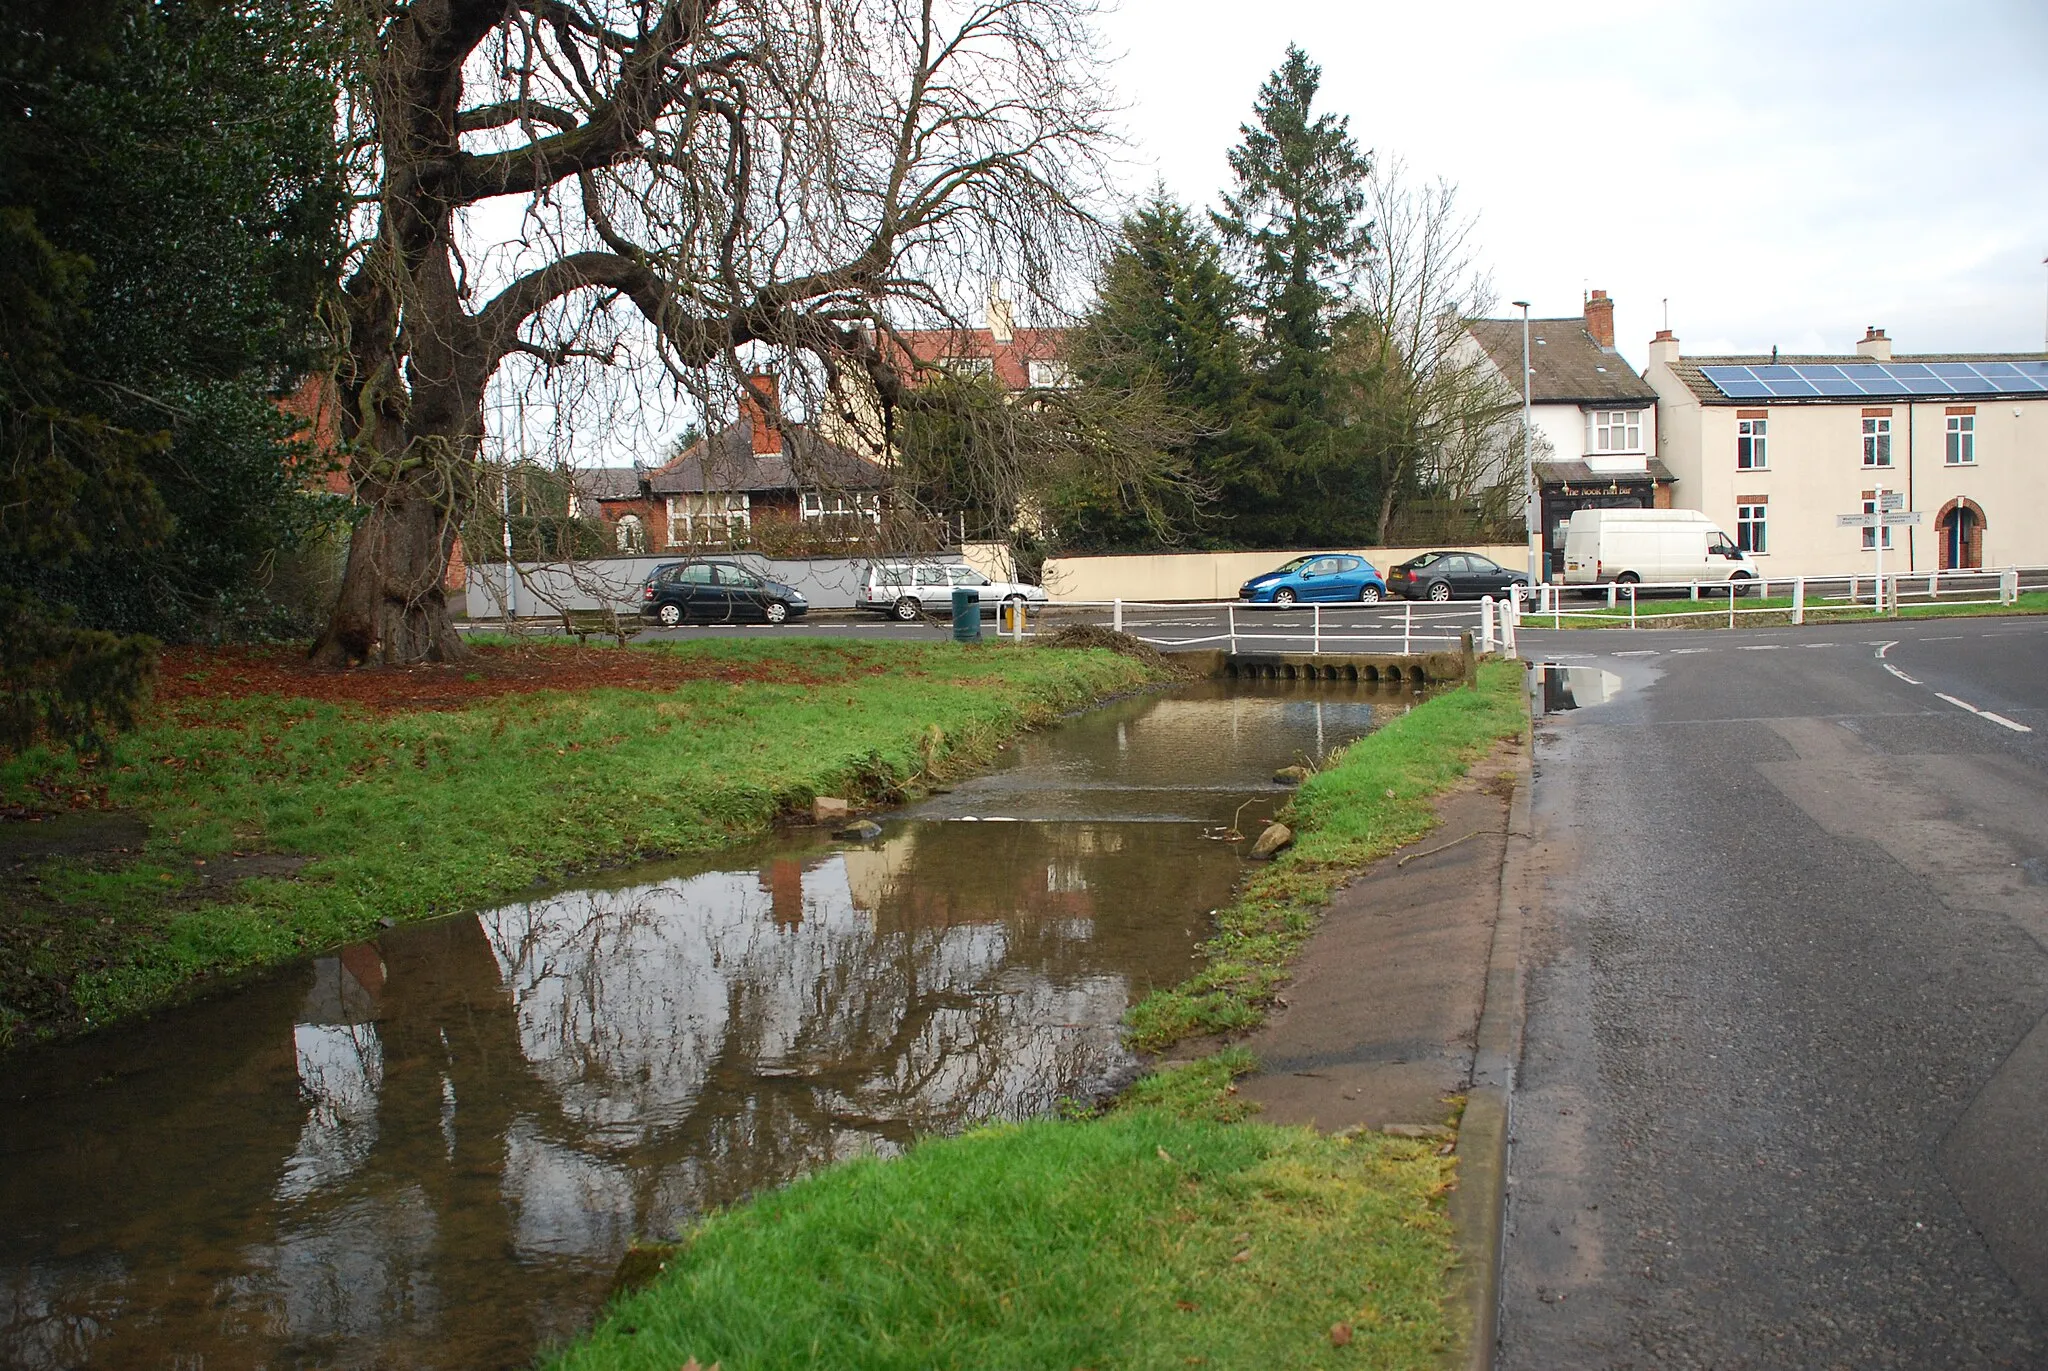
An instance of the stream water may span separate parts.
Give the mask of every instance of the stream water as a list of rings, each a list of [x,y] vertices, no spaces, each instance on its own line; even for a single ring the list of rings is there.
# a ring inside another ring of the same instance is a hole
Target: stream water
[[[1124,700],[1020,741],[994,771],[888,819],[877,843],[834,843],[807,832],[689,862],[645,866],[479,913],[389,932],[148,1022],[0,1062],[0,1364],[12,1368],[515,1367],[588,1325],[630,1238],[672,1235],[698,1214],[850,1156],[898,1151],[920,1135],[1041,1113],[1112,1086],[1133,1068],[1116,1026],[1134,997],[1187,976],[1209,919],[1242,873],[1240,846],[1203,837],[1234,820],[1251,833],[1284,797],[1269,773],[1352,741],[1415,697],[1370,686],[1232,683]]]

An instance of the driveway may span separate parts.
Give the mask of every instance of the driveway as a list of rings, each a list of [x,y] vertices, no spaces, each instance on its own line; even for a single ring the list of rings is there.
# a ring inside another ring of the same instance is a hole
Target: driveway
[[[1505,1367],[2036,1367],[2048,1364],[2048,619],[1865,623],[1755,632],[1524,633],[1524,653],[1619,678],[1612,700],[1538,719],[1536,817],[1542,905],[1525,960],[1528,1012],[1512,1154],[1499,1364]]]

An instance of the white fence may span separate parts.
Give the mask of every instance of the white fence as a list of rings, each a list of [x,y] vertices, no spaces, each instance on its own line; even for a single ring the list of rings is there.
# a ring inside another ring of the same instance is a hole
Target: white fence
[[[1317,654],[1349,652],[1403,654],[1461,650],[1464,634],[1471,633],[1477,651],[1514,651],[1514,632],[1521,618],[1514,601],[1486,598],[1476,602],[1404,602],[1300,604],[1288,609],[1250,605],[1241,600],[1192,602],[1058,600],[1027,608],[1022,615],[1005,610],[998,621],[998,632],[1018,638],[1035,636],[1049,624],[1090,623],[1129,634],[1166,651],[1206,647],[1238,652],[1266,650]]]
[[[1560,628],[1570,621],[1608,626],[1735,626],[1743,618],[1765,615],[1788,617],[1793,624],[1807,623],[1810,614],[1894,616],[1905,606],[1920,605],[2005,607],[2014,604],[2021,592],[2048,590],[2048,567],[2011,567],[1995,569],[1773,578],[1705,582],[1609,583],[1591,586],[1541,584],[1528,591],[1531,602],[1525,613],[1537,622]],[[1670,601],[1680,596],[1702,605],[1696,610],[1672,607]]]

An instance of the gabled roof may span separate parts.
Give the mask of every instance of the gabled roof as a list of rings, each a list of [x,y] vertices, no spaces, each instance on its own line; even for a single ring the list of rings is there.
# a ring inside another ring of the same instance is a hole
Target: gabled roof
[[[573,487],[579,498],[596,501],[627,501],[642,498],[642,468],[630,467],[579,468],[573,475]]]
[[[767,453],[754,452],[752,424],[742,420],[699,441],[650,475],[650,488],[655,494],[772,492],[804,489],[875,490],[888,485],[888,473],[882,466],[811,433],[805,426],[792,424],[781,427],[782,451]]]
[[[1583,317],[1528,320],[1532,403],[1647,406],[1656,403],[1656,393],[1613,348],[1603,348],[1587,331]],[[1470,333],[1506,379],[1518,389],[1523,357],[1523,321],[1515,319],[1474,319],[1468,325]]]
[[[1829,403],[1881,404],[1914,400],[1957,400],[1958,391],[1946,390],[1907,394],[1732,398],[1700,372],[1705,366],[1852,366],[1871,363],[1875,359],[1855,353],[1846,354],[1773,354],[1681,356],[1671,364],[1671,370],[1703,404],[1760,407],[1770,405]],[[1898,365],[1950,363],[2011,362],[2041,363],[2042,352],[2000,353],[1893,354],[1888,363]]]

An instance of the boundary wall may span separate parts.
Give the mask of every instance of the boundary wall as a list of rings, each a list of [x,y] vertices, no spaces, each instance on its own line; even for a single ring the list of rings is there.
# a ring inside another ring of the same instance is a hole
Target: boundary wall
[[[1383,576],[1393,567],[1436,547],[1402,548],[1337,548],[1282,551],[1143,554],[1055,558],[1045,562],[1043,584],[1049,595],[1058,600],[1163,602],[1235,600],[1242,582],[1292,559],[1320,551],[1361,555]],[[1458,545],[1457,550],[1475,552],[1511,569],[1526,569],[1529,553],[1523,544],[1489,545]]]

